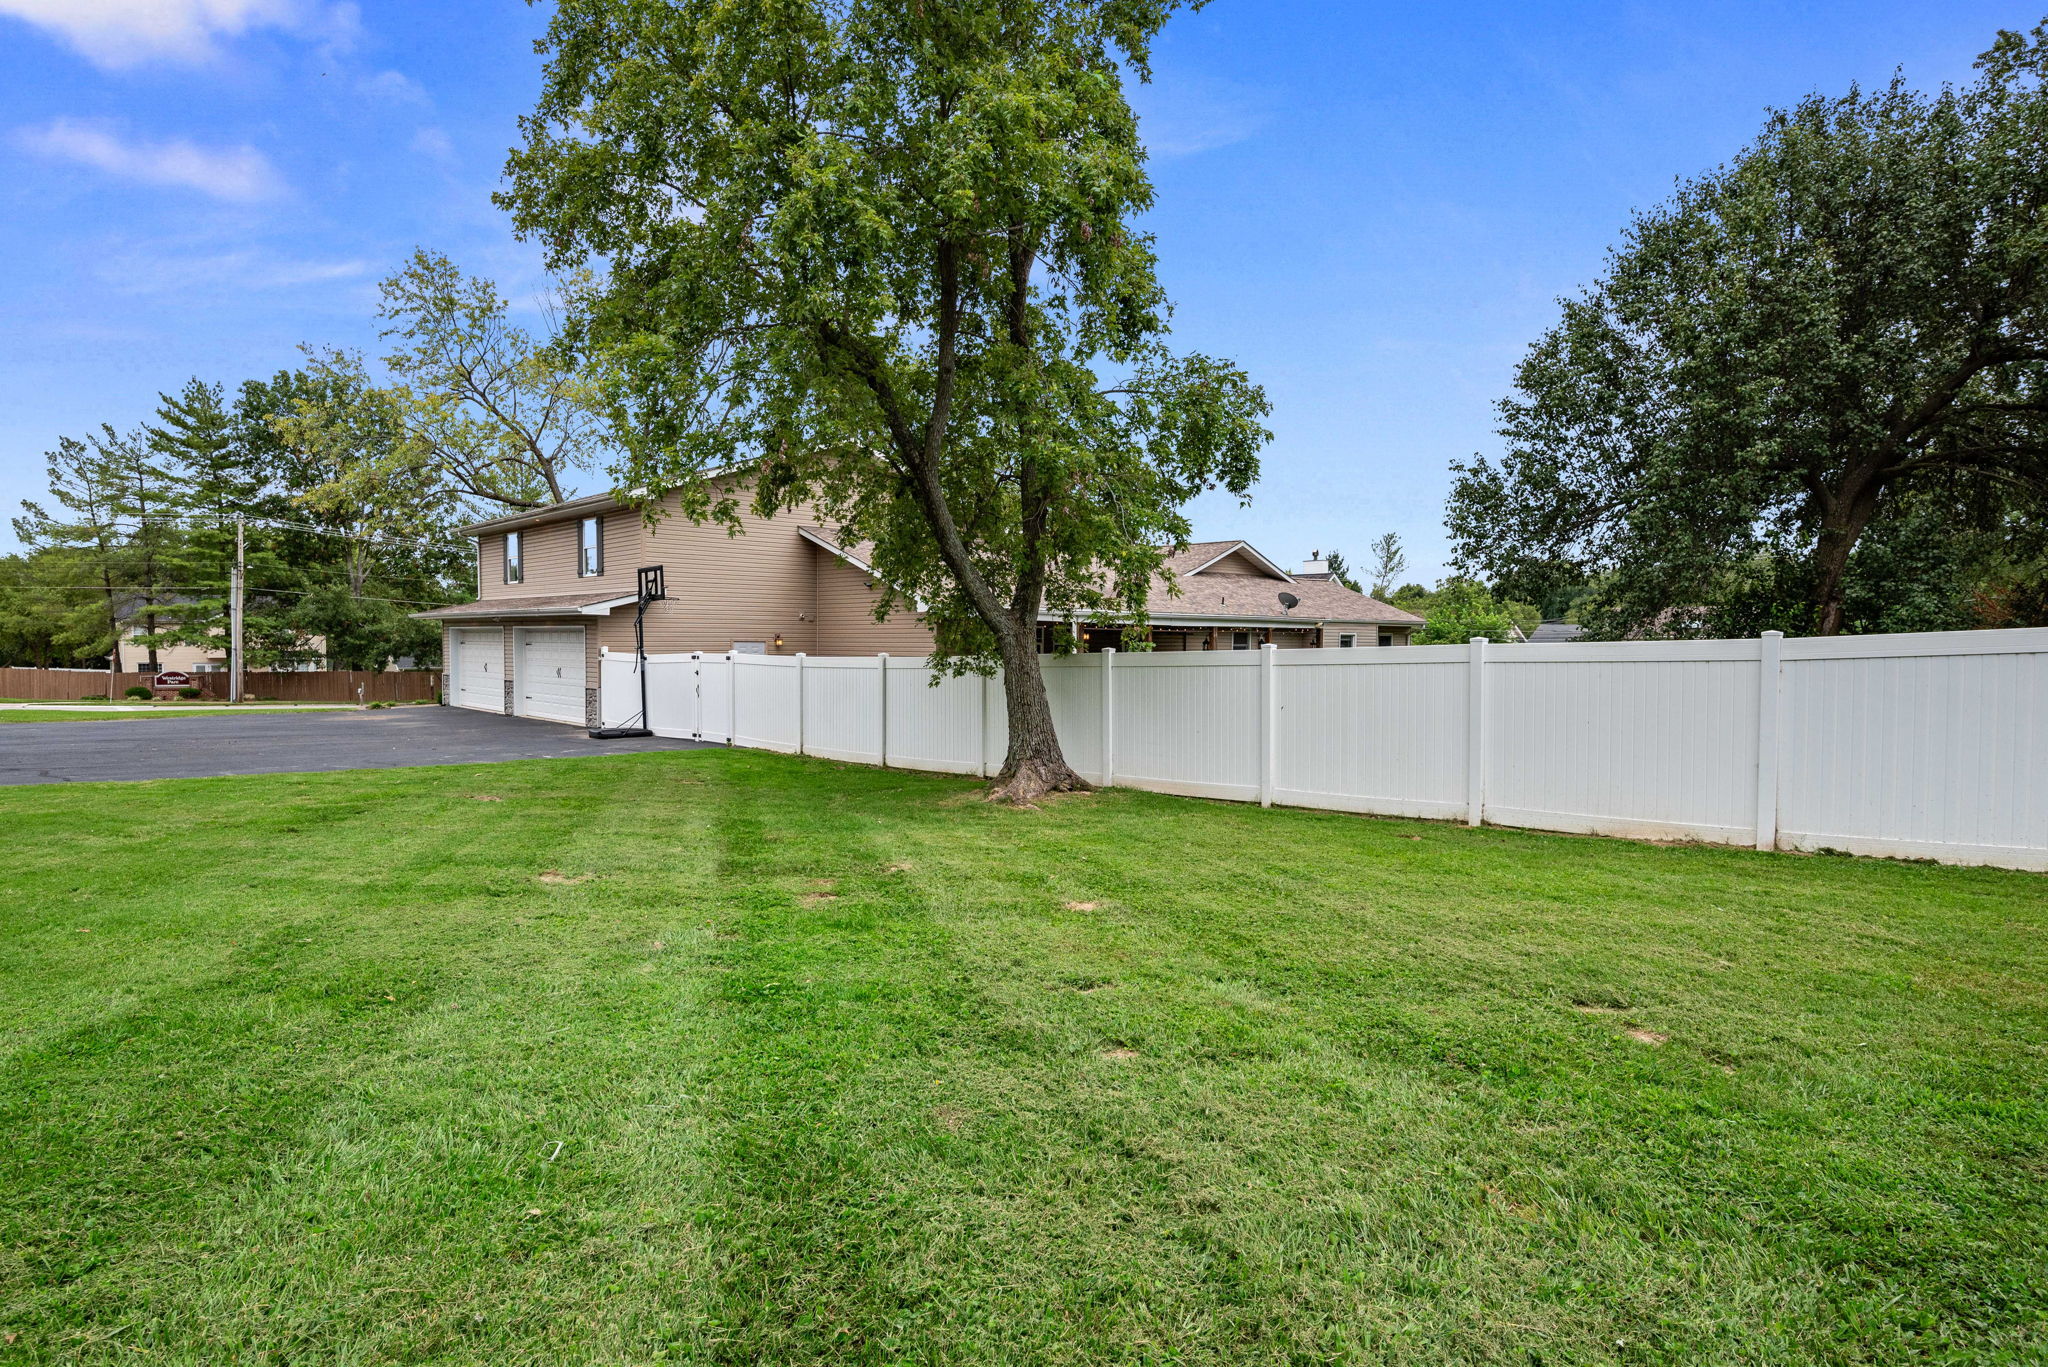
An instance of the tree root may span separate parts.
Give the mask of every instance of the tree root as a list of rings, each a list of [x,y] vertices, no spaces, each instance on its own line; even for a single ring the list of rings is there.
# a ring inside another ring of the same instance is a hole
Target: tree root
[[[1092,791],[1092,786],[1062,762],[1027,757],[992,780],[985,795],[988,801],[1019,806],[1029,805],[1050,793]]]

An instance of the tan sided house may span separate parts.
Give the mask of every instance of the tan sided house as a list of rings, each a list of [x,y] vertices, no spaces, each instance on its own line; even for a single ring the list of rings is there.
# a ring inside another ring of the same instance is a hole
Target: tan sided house
[[[444,700],[457,706],[583,725],[597,725],[600,652],[632,652],[638,569],[662,565],[668,594],[646,610],[645,641],[649,653],[741,651],[773,654],[922,656],[930,651],[930,632],[912,613],[875,621],[880,589],[860,547],[812,520],[789,513],[772,519],[742,514],[742,535],[673,515],[649,524],[640,513],[604,493],[465,527],[478,546],[478,600],[416,615],[444,624]],[[1281,647],[1403,645],[1422,620],[1322,578],[1292,576],[1242,541],[1194,544],[1168,562],[1177,584],[1156,580],[1150,597],[1151,639],[1158,650],[1247,649],[1269,641]],[[1085,650],[1123,645],[1121,628],[1081,626]]]

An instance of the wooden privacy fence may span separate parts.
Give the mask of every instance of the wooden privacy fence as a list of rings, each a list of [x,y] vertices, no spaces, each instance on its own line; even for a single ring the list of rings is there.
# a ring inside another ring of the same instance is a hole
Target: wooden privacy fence
[[[363,671],[245,672],[244,698],[293,702],[418,702],[436,699],[441,675],[432,669],[381,672]],[[0,668],[0,698],[46,701],[75,700],[91,696],[121,697],[125,688],[150,684],[151,675],[128,672],[113,674],[103,670]],[[193,675],[194,683],[207,698],[222,699],[230,692],[227,672],[210,672]]]
[[[1087,655],[1043,662],[1055,722],[1068,762],[1092,782],[1223,799],[1552,830],[1910,857],[2048,871],[2048,629],[1826,638],[1451,646]],[[921,659],[738,655],[649,656],[647,726],[659,733],[916,769],[987,775],[1003,762],[1007,728],[999,680],[938,678]],[[639,711],[640,683],[631,654],[602,655],[603,722],[625,724]]]

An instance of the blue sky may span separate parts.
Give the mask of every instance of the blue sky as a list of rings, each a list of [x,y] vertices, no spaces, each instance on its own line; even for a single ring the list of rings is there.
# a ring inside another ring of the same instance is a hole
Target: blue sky
[[[1676,178],[1716,165],[1754,135],[1766,107],[1904,71],[1918,85],[1964,80],[1998,27],[2031,28],[2048,6],[1975,0],[1703,0],[1657,5],[1562,0],[1436,5],[1220,0],[1168,28],[1153,87],[1138,92],[1161,202],[1153,217],[1181,345],[1236,357],[1270,390],[1276,435],[1252,507],[1206,499],[1194,509],[1199,537],[1245,537],[1286,563],[1333,544],[1357,559],[1379,531],[1397,530],[1410,548],[1412,579],[1441,573],[1448,461],[1495,449],[1491,413],[1523,348],[1554,318],[1556,297],[1590,281],[1631,210],[1661,200]],[[546,11],[504,0],[0,0],[0,499],[9,511],[41,490],[43,454],[60,435],[143,420],[162,391],[196,374],[231,384],[293,364],[299,342],[374,347],[374,284],[418,244],[443,250],[527,300],[544,285],[533,250],[513,239],[488,198],[539,76],[532,45]]]

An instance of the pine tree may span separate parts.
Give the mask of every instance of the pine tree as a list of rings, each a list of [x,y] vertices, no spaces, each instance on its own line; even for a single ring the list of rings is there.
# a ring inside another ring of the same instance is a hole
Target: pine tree
[[[130,616],[142,626],[141,645],[152,673],[156,672],[158,647],[168,641],[167,633],[177,616],[167,610],[175,605],[187,541],[180,521],[187,510],[180,483],[152,445],[146,430],[118,436],[111,427],[103,427],[101,436],[92,439],[107,472],[107,507],[125,540],[132,590],[139,598]]]
[[[218,649],[227,634],[236,537],[236,518],[254,515],[264,482],[235,418],[225,404],[223,388],[194,377],[176,395],[161,394],[155,422],[145,427],[149,449],[162,459],[179,486],[186,518],[179,577],[186,590],[176,621],[163,632],[163,640]]]
[[[49,497],[62,511],[61,515],[33,500],[23,501],[23,515],[13,519],[13,528],[49,585],[63,593],[65,604],[55,641],[82,656],[107,658],[114,673],[121,671],[121,596],[130,577],[131,551],[119,525],[117,475],[101,441],[64,438],[46,455]],[[102,430],[107,441],[117,440],[110,428]]]

